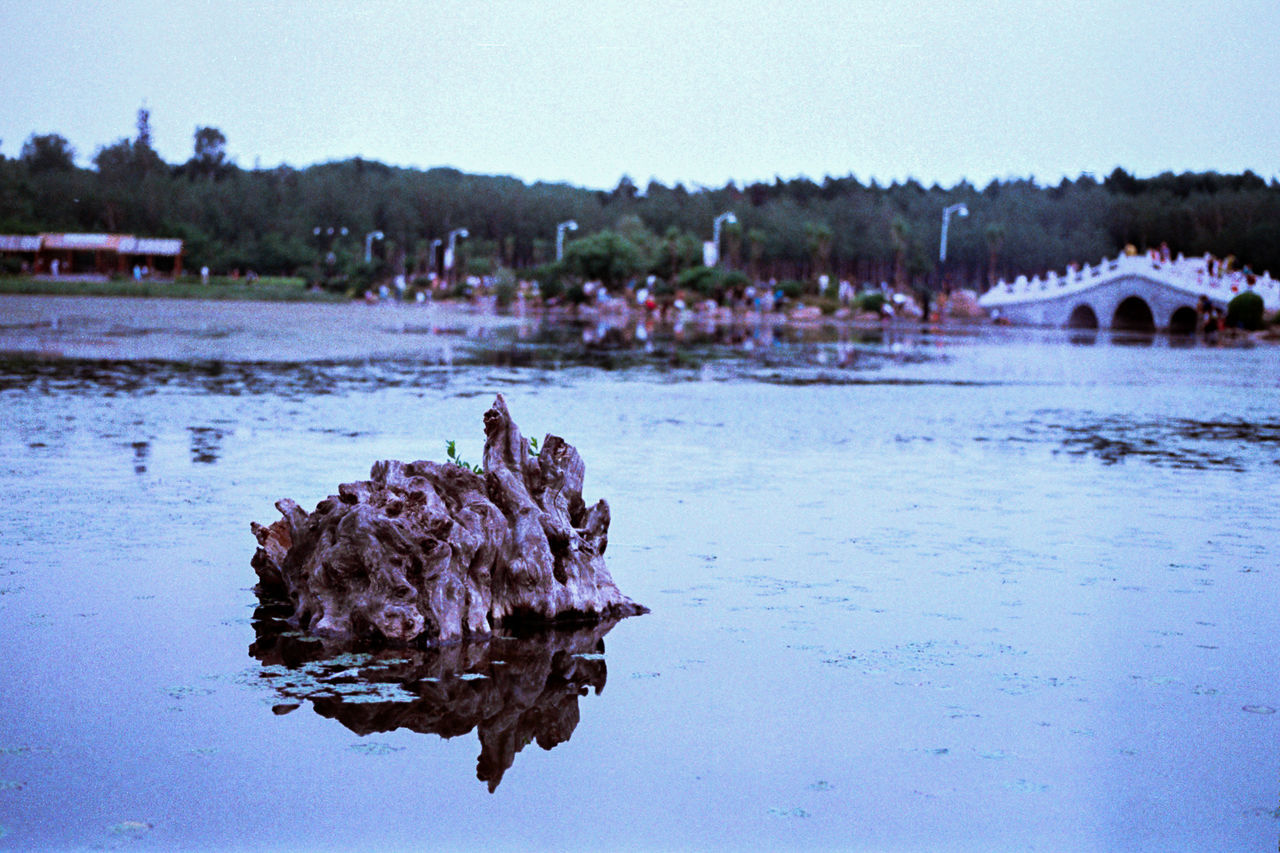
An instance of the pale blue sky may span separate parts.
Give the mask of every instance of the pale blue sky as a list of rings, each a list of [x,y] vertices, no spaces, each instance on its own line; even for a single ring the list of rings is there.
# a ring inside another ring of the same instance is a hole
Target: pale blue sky
[[[227,134],[230,154],[244,167],[307,164],[358,155],[408,167],[454,166],[466,171],[611,188],[625,172],[642,186],[651,178],[694,185],[850,174],[886,182],[912,176],[926,183],[1031,176],[1044,183],[1089,172],[1103,176],[1118,165],[1143,176],[1167,170],[1280,173],[1280,4],[1273,0],[1041,2],[1037,0],[850,0],[842,3],[807,0],[436,2],[81,2],[0,0],[0,151],[14,157],[31,133],[61,132],[87,164],[98,147],[134,133],[135,112],[144,101],[151,110],[155,147],[171,163],[189,158],[196,126],[213,125]]]

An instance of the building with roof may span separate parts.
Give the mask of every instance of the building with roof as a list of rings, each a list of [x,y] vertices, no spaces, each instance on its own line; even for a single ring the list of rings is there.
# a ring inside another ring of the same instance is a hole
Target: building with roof
[[[126,234],[84,233],[44,233],[37,235],[0,235],[0,257],[16,257],[35,275],[80,276],[88,275],[107,276],[114,274],[129,275],[134,268],[145,269],[151,277],[175,278],[182,273],[183,240],[175,238],[138,237]]]

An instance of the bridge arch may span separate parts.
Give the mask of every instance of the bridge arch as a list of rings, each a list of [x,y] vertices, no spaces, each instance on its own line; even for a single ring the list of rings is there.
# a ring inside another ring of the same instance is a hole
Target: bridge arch
[[[1168,331],[1172,334],[1186,335],[1195,333],[1198,323],[1198,315],[1194,307],[1183,305],[1173,311],[1168,322]]]
[[[1119,331],[1127,331],[1150,332],[1156,329],[1153,312],[1147,301],[1137,296],[1128,296],[1117,305],[1111,321],[1111,329]]]
[[[1072,309],[1065,327],[1073,329],[1099,329],[1099,319],[1092,306],[1087,303],[1080,303]]]

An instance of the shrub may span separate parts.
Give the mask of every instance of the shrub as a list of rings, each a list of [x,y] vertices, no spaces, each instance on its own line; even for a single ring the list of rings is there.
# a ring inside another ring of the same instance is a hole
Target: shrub
[[[806,286],[804,282],[796,280],[784,280],[778,283],[777,287],[782,293],[784,298],[793,300],[798,298],[804,293]]]
[[[701,296],[720,300],[731,289],[747,286],[748,278],[741,272],[701,266],[697,266],[681,272],[676,278],[676,286],[683,289],[697,292]]]
[[[861,311],[876,313],[881,311],[886,300],[884,293],[877,291],[868,291],[859,295],[856,300],[856,307]]]
[[[497,306],[501,308],[505,308],[515,301],[517,293],[517,283],[514,273],[510,270],[503,269],[497,274],[493,289]]]
[[[1247,291],[1237,295],[1228,303],[1226,321],[1227,326],[1231,328],[1240,328],[1252,331],[1261,329],[1263,325],[1263,319],[1264,303],[1262,297],[1255,292]]]

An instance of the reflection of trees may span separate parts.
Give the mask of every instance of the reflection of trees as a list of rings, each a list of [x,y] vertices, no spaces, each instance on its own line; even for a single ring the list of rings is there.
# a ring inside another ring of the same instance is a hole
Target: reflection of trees
[[[533,741],[546,750],[568,740],[579,722],[578,699],[591,689],[600,694],[607,677],[603,638],[617,620],[571,629],[544,630],[535,633],[496,635],[487,641],[426,649],[387,649],[369,652],[335,653],[320,642],[292,631],[275,619],[268,605],[255,613],[256,641],[248,651],[264,665],[260,674],[285,701],[276,706],[278,714],[294,710],[301,701],[310,700],[317,714],[336,720],[360,736],[403,728],[450,738],[476,729],[481,743],[476,776],[494,792],[518,752]]]

